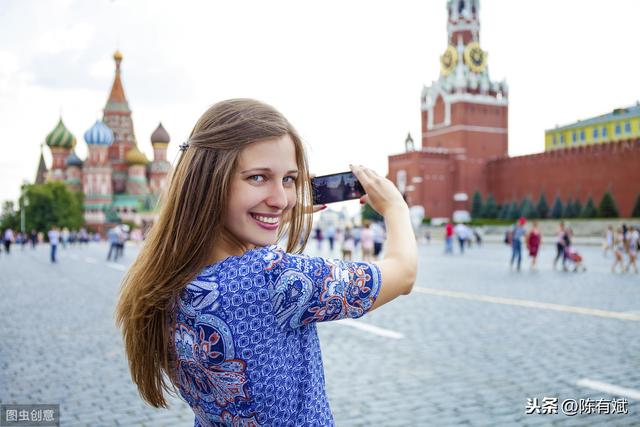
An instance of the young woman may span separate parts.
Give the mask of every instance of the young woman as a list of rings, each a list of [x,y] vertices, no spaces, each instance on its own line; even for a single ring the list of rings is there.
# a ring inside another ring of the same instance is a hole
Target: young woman
[[[527,245],[531,259],[531,263],[530,268],[535,271],[536,268],[536,263],[539,249],[541,242],[541,234],[538,228],[538,221],[534,220],[531,229],[527,235],[526,239]]]
[[[312,218],[310,183],[304,148],[296,131],[278,111],[263,103],[245,99],[222,101],[206,111],[196,124],[174,170],[158,219],[124,280],[116,312],[117,323],[122,330],[132,378],[144,399],[156,408],[167,406],[164,393],[177,390],[195,411],[195,426],[224,425],[333,425],[333,419],[326,396],[321,356],[315,323],[348,317],[357,318],[403,294],[409,293],[416,278],[417,250],[407,205],[393,183],[363,166],[352,166],[352,170],[368,194],[362,198],[383,216],[388,227],[385,257],[376,264],[312,258],[300,254],[311,230]],[[287,250],[273,245],[286,236]]]

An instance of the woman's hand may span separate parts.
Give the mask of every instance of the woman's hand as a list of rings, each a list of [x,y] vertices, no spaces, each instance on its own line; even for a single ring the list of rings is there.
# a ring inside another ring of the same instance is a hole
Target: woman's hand
[[[379,175],[374,171],[363,166],[358,166],[350,165],[351,170],[362,185],[367,195],[360,197],[360,202],[370,204],[372,208],[384,217],[390,211],[394,209],[409,209],[401,194],[394,184],[388,179]]]

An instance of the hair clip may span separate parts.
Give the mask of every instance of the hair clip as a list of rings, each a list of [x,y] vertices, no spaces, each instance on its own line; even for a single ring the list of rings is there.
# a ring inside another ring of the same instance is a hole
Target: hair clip
[[[187,142],[185,142],[179,145],[179,147],[180,151],[184,152],[185,151],[189,148],[190,144]]]

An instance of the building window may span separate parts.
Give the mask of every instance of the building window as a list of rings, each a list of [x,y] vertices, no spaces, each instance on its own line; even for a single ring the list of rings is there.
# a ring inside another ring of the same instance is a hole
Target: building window
[[[628,122],[626,122],[625,125],[625,133],[630,133],[631,131],[631,124]]]
[[[552,140],[553,145],[556,145],[557,143],[557,136],[555,135],[553,135],[553,142]]]
[[[607,129],[608,128],[604,127],[602,129],[602,137],[605,138],[607,137]]]
[[[576,143],[576,132],[574,132],[576,131],[572,132],[572,142],[575,143]]]
[[[564,134],[561,134],[560,137],[560,144],[564,144]]]
[[[593,131],[593,138],[596,139],[598,138],[598,128],[594,128]]]
[[[621,128],[620,124],[616,124],[615,127],[615,134],[618,135],[621,133]]]
[[[585,140],[585,134],[584,130],[581,130],[580,133],[580,140],[583,141]]]

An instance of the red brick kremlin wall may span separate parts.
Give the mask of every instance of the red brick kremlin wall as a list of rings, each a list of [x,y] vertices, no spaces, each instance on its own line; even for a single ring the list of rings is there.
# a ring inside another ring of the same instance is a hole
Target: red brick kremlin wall
[[[640,192],[640,139],[555,150],[537,154],[498,159],[488,162],[486,167],[488,189],[494,196],[499,204],[515,200],[520,201],[528,195],[536,204],[543,191],[550,207],[558,194],[564,203],[570,198],[575,201],[576,196],[584,206],[590,195],[597,207],[605,191],[611,191],[615,200],[621,217],[630,217],[636,198]],[[485,199],[487,194],[482,194]]]

